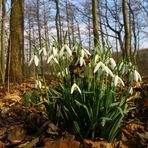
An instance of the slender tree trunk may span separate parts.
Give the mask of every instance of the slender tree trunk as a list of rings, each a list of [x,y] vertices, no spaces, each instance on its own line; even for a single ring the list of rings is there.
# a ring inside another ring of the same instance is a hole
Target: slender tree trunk
[[[97,46],[99,39],[98,26],[99,28],[98,24],[98,20],[97,9],[97,0],[92,0],[92,9],[93,23],[93,27],[94,41],[94,46]]]
[[[11,7],[10,24],[10,36],[8,48],[7,68],[7,78],[10,78],[10,81],[13,82],[20,82],[23,80],[22,63],[22,52],[24,48],[24,13],[24,0],[11,0]]]
[[[57,34],[57,38],[59,44],[60,42],[60,35],[59,22],[59,0],[55,0],[56,6],[56,13],[55,22]]]
[[[124,48],[125,52],[123,54],[123,58],[127,60],[129,60],[130,56],[130,38],[131,34],[130,36],[129,24],[128,17],[127,4],[127,0],[122,0],[122,7],[123,19],[124,23],[125,37],[125,41]]]
[[[0,61],[1,65],[1,69],[2,81],[3,85],[5,81],[5,47],[6,49],[5,42],[5,38],[6,34],[5,31],[6,27],[5,29],[6,21],[6,0],[2,0],[2,18],[1,33],[1,63]]]
[[[71,44],[70,31],[70,26],[69,19],[68,15],[69,17],[68,10],[68,2],[66,0],[66,18],[68,30],[68,34],[69,46],[71,49]]]
[[[104,35],[103,34],[103,30],[102,19],[101,12],[100,3],[99,2],[101,1],[98,1],[98,10],[100,15],[99,16],[99,24],[101,36],[101,40],[102,46],[103,48],[105,46]]]
[[[28,25],[29,29],[29,59],[31,59],[32,51],[32,47],[31,34],[31,21],[29,17],[28,22],[29,27]]]
[[[37,15],[36,13],[37,17],[37,22],[38,30],[39,44],[40,50],[42,48],[42,44],[41,33],[41,29],[40,20],[39,7],[40,5],[39,4],[40,0],[36,0],[37,4]],[[41,52],[41,73],[42,75],[44,70],[43,69],[43,57]]]

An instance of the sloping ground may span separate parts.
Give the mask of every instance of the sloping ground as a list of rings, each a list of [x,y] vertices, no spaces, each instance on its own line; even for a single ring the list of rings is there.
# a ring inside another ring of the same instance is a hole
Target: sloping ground
[[[141,148],[147,147],[148,143],[148,85],[147,80],[140,86],[142,87],[135,88],[135,92],[133,98],[133,102],[136,107],[127,118],[125,123],[124,123],[119,136],[112,145],[103,139],[97,139],[93,141],[85,139],[83,143],[81,143],[75,139],[75,136],[60,129],[55,125],[54,125],[48,121],[43,107],[32,106],[28,107],[23,107],[23,94],[27,91],[34,89],[34,84],[26,83],[21,84],[17,85],[11,84],[10,88],[11,88],[9,93],[7,93],[7,90],[0,86],[0,148],[5,147],[31,148],[34,147],[57,148],[77,148],[81,147],[90,148],[114,148],[118,147],[123,148]]]

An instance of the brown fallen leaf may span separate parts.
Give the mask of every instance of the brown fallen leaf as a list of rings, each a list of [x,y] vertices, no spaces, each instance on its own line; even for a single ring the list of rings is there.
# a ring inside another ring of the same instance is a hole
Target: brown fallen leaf
[[[14,125],[12,126],[7,130],[8,134],[8,139],[12,144],[16,144],[19,143],[25,139],[26,129],[25,131],[24,125],[20,124],[21,125]]]
[[[32,148],[36,146],[39,141],[39,137],[38,137],[34,139],[30,142],[27,142],[19,145],[18,148]]]
[[[94,141],[85,139],[83,143],[85,148],[113,148],[113,144],[106,142],[108,141],[102,140]]]
[[[45,145],[44,148],[79,148],[80,146],[80,142],[79,142],[75,140],[66,139],[60,138],[62,139],[56,140],[47,139],[44,141]]]
[[[59,131],[58,127],[52,123],[49,123],[47,133],[53,135],[58,135],[58,131]]]
[[[141,133],[137,132],[137,135],[139,139],[140,137],[140,141],[143,146],[148,146],[148,132]]]
[[[1,140],[0,142],[0,148],[5,148],[5,142],[4,144]]]
[[[5,136],[7,129],[5,128],[0,128],[0,139],[1,139]]]

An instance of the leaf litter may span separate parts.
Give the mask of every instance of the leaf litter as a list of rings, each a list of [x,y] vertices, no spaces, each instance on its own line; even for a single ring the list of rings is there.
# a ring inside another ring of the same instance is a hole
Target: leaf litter
[[[112,144],[103,139],[97,139],[93,141],[88,139],[84,139],[84,141],[80,143],[80,142],[76,140],[75,136],[65,132],[59,129],[58,126],[53,124],[48,121],[44,108],[39,107],[31,105],[30,107],[24,107],[23,102],[22,95],[26,92],[34,89],[34,84],[30,82],[14,85],[12,83],[10,92],[8,93],[6,89],[1,86],[0,89],[0,148],[7,147],[30,148],[34,147],[55,148],[77,148],[81,147],[88,148],[114,148],[119,147],[123,148],[142,147],[147,147],[148,143],[148,84],[144,83],[140,86],[134,88],[135,90],[135,96],[132,98],[130,98],[134,103],[136,107],[134,111],[128,116],[127,122],[125,122],[121,130],[119,138]]]

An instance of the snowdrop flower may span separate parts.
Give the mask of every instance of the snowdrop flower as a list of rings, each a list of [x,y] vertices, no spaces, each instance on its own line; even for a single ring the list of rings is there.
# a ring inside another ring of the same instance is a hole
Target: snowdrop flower
[[[70,57],[71,55],[72,57],[72,52],[70,48],[69,48],[67,44],[65,44],[61,49],[59,54],[61,57],[64,53],[65,48],[66,50]]]
[[[60,63],[58,61],[57,58],[54,57],[53,59],[57,65],[58,64]]]
[[[133,92],[133,88],[131,87],[129,90],[129,94],[131,94],[132,96]]]
[[[76,83],[74,83],[71,88],[71,93],[72,95],[74,91],[77,90],[78,90],[81,95],[81,91],[79,87]]]
[[[39,54],[41,54],[43,51],[43,55],[46,56],[47,56],[47,53],[46,48],[43,48],[39,50]]]
[[[36,80],[35,84],[35,88],[40,88],[41,90],[42,85],[40,80]]]
[[[112,70],[116,67],[116,63],[114,59],[112,58],[108,58],[106,62],[107,65],[109,62]]]
[[[91,54],[87,49],[83,49],[86,54],[90,56],[91,56]]]
[[[96,66],[94,70],[94,73],[96,73],[101,66],[102,65],[106,66],[101,62],[99,62]]]
[[[85,55],[85,53],[83,49],[81,51],[81,57],[83,58]]]
[[[119,84],[122,84],[122,86],[125,86],[123,80],[117,75],[116,74],[113,78],[113,85],[116,86]]]
[[[56,62],[55,63],[59,64],[58,60],[55,58],[53,54],[48,58],[47,63],[47,64],[50,63],[52,59]]]
[[[99,59],[99,55],[97,55],[99,54],[95,55],[95,60],[94,58],[95,65]]]
[[[53,48],[53,54],[55,57],[58,53],[58,49],[54,47]]]
[[[131,83],[132,81],[139,82],[137,81],[142,81],[141,75],[139,74],[137,70],[134,70],[130,75],[129,81],[130,79]]]
[[[35,54],[31,59],[29,63],[30,66],[33,61],[36,67],[37,66],[39,65],[39,59]]]
[[[104,64],[100,61],[96,66],[94,70],[94,73],[96,73],[99,69],[101,67],[103,71],[104,71],[112,77],[114,77],[114,76],[111,70],[106,66],[104,65],[106,64]]]
[[[47,63],[47,64],[50,63],[50,62],[53,58],[54,57],[53,54],[48,58]]]
[[[83,64],[86,65],[85,61],[82,56],[81,58],[80,56],[80,66],[83,66]]]

